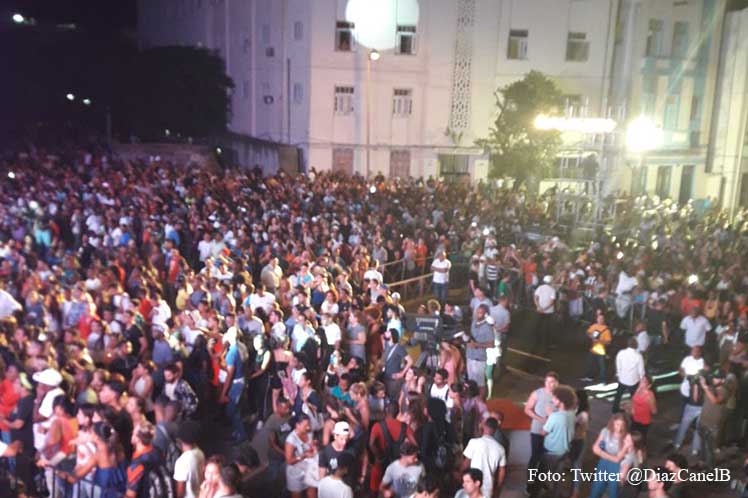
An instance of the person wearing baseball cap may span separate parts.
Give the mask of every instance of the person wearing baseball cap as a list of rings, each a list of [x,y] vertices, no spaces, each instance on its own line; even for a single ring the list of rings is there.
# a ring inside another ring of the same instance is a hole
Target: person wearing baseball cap
[[[41,396],[42,400],[37,409],[37,414],[41,420],[34,423],[34,447],[39,450],[44,447],[46,437],[45,434],[50,424],[49,419],[53,414],[53,404],[55,399],[59,396],[64,396],[65,392],[60,388],[63,378],[59,371],[48,367],[47,369],[34,373],[32,378],[37,385],[37,398]]]
[[[355,458],[355,452],[353,445],[349,445],[349,441],[353,438],[353,433],[348,422],[340,421],[335,424],[333,431],[333,440],[319,452],[318,461],[319,464],[320,478],[324,478],[327,475],[334,473],[339,467],[342,454],[347,454]],[[348,470],[347,481],[353,480],[352,468]],[[351,467],[353,462],[351,461]]]

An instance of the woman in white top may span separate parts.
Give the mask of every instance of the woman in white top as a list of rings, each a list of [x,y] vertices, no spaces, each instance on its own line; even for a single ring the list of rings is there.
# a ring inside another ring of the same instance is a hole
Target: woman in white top
[[[301,498],[303,493],[308,498],[316,498],[316,488],[308,484],[307,476],[311,471],[310,467],[317,454],[316,443],[313,438],[309,418],[303,414],[296,415],[294,430],[287,437],[285,443],[286,477],[287,488],[290,492],[292,498]]]
[[[152,376],[155,369],[155,364],[150,360],[141,360],[133,371],[132,378],[129,385],[129,393],[142,399],[145,401],[145,413],[149,413],[153,412],[153,402],[152,397],[154,384]]]

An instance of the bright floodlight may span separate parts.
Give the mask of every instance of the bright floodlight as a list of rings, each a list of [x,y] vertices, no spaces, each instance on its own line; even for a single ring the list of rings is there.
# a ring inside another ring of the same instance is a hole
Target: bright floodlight
[[[82,100],[83,104],[87,106],[91,105],[92,101],[90,99],[86,98]]]
[[[9,171],[11,172],[8,172],[7,177],[11,179],[15,179],[16,176],[14,172],[13,171]]]
[[[652,120],[644,116],[640,116],[629,123],[626,134],[626,146],[630,151],[639,153],[648,151],[656,148],[661,144],[663,136],[662,129],[655,124]]]
[[[384,50],[395,48],[398,40],[397,25],[417,26],[419,15],[419,9],[418,0],[348,0],[345,12],[346,20],[354,24],[354,36],[357,43],[371,49]]]
[[[14,13],[12,16],[12,18],[13,22],[17,24],[21,24],[25,22],[25,18],[22,14],[18,13]]]
[[[66,96],[67,100],[72,101],[76,98],[75,97],[74,94],[70,93],[69,92]]]
[[[369,52],[369,57],[371,61],[376,61],[380,59],[381,55],[376,49],[372,49],[370,53]]]
[[[615,120],[603,118],[575,118],[553,117],[541,114],[536,117],[534,121],[534,125],[537,129],[544,130],[555,130],[563,132],[594,133],[610,133],[616,128],[617,124]]]

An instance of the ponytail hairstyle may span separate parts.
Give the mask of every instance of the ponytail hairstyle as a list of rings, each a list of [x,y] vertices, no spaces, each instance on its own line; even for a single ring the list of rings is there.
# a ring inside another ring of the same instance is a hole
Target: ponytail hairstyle
[[[117,437],[115,432],[113,428],[109,423],[105,422],[95,422],[92,427],[94,434],[103,441],[110,447],[114,445]]]

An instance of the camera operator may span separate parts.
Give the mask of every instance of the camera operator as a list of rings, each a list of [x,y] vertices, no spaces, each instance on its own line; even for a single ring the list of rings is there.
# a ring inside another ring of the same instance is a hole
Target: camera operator
[[[709,469],[714,468],[715,460],[715,451],[719,446],[725,422],[727,418],[729,405],[736,392],[737,379],[729,370],[728,362],[725,362],[715,369],[708,375],[699,376],[699,383],[704,393],[703,407],[698,422],[698,430],[704,444],[702,454],[705,464]]]
[[[681,419],[675,440],[673,444],[676,451],[680,448],[688,430],[693,423],[701,414],[703,403],[704,394],[698,378],[707,367],[702,357],[702,348],[698,346],[693,346],[691,355],[683,359],[681,364],[680,373],[684,378],[683,382],[680,389],[681,393],[686,399]],[[695,430],[691,448],[694,455],[698,454],[701,442],[699,433]]]
[[[488,306],[484,304],[480,304],[475,310],[474,318],[471,327],[470,335],[472,340],[466,346],[467,369],[468,379],[476,382],[480,389],[480,396],[485,399],[486,393],[486,362],[487,360],[486,349],[494,347],[494,337],[493,320],[488,314]]]

